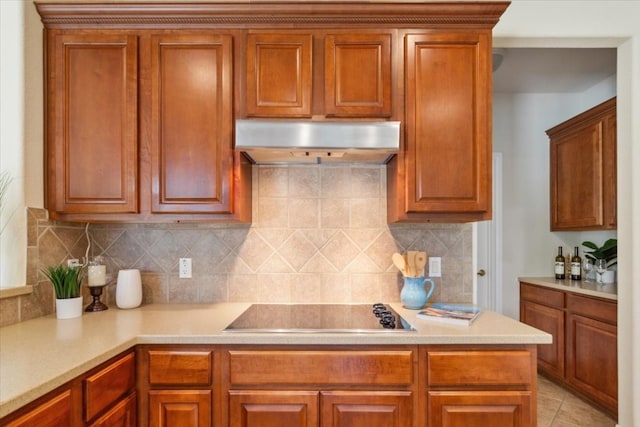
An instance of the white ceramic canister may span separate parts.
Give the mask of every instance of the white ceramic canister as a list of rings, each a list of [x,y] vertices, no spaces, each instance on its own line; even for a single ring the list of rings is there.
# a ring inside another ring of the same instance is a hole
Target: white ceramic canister
[[[128,269],[124,270],[119,270],[116,287],[116,304],[119,309],[126,309],[135,308],[141,305],[142,299],[142,291],[140,270],[136,269]]]

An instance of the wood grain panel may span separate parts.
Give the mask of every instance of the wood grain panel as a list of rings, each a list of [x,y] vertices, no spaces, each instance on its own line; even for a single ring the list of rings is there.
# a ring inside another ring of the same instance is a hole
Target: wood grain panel
[[[118,403],[106,413],[102,416],[98,418],[95,422],[91,423],[89,427],[136,427],[137,425],[136,393],[135,392]]]
[[[413,351],[238,351],[234,350],[229,352],[230,374],[230,382],[235,385],[266,384],[365,384],[410,385],[413,380]]]
[[[149,392],[149,425],[156,427],[210,427],[212,415],[212,396],[210,390],[153,390]]]
[[[135,386],[135,357],[133,353],[130,353],[95,374],[88,377],[84,382],[84,417],[85,421],[89,421],[120,398],[130,392]]]
[[[551,344],[544,344],[538,345],[537,358],[538,364],[538,368],[547,374],[559,379],[564,378],[565,358],[565,315],[564,311],[558,309],[527,301],[521,301],[520,321],[551,334],[553,341]]]
[[[434,34],[410,34],[406,36],[405,57],[406,89],[406,129],[407,135],[405,204],[404,209],[406,214],[466,214],[471,218],[491,218],[491,190],[490,89],[491,85],[487,50],[490,45],[489,34]]]
[[[412,396],[411,392],[395,391],[384,392],[380,391],[322,391],[320,400],[321,414],[320,427],[339,427],[343,426],[356,427],[410,427],[412,423]]]
[[[68,426],[73,425],[71,390],[66,390],[58,395],[17,419],[7,424],[6,427],[31,427],[35,426],[42,427],[51,427]]]
[[[151,122],[155,124],[152,134],[151,154],[152,174],[152,211],[156,213],[231,213],[233,208],[231,198],[233,182],[232,175],[233,162],[232,139],[232,102],[232,43],[231,36],[201,35],[177,35],[152,37],[151,95],[152,99]]]
[[[534,285],[531,285],[521,282],[520,289],[520,295],[521,299],[561,309],[565,309],[565,292],[555,290]]]
[[[391,34],[341,34],[339,35],[327,35],[325,39],[325,114],[329,116],[350,117],[364,116],[375,117],[390,117],[391,110]]]
[[[430,416],[429,427],[523,427],[536,425],[535,399],[530,392],[484,392],[480,391],[474,392],[459,392],[428,392],[428,409]]]
[[[588,317],[615,325],[617,324],[617,302],[611,302],[598,298],[593,298],[586,296],[571,294],[567,294],[567,311],[577,314],[580,314]]]
[[[246,53],[246,112],[248,116],[279,117],[307,117],[311,115],[312,71],[312,46],[313,40],[311,34],[262,34],[252,33],[247,36]]]
[[[208,351],[173,351],[153,350],[148,352],[149,368],[149,385],[209,385],[212,380],[212,352]]]
[[[428,383],[430,387],[441,386],[480,385],[488,386],[497,385],[514,385],[527,386],[531,384],[533,380],[535,363],[531,351],[505,351],[495,350],[493,351],[428,351],[427,356],[427,369]]]
[[[113,31],[108,34],[100,33],[66,34],[54,36],[53,54],[48,56],[50,70],[48,84],[53,90],[49,92],[47,117],[48,131],[47,153],[48,207],[56,212],[65,214],[88,213],[134,213],[138,211],[137,174],[137,38],[124,32]]]
[[[318,426],[318,391],[261,391],[257,390],[251,391],[244,391],[230,390],[229,395],[229,427],[314,427]]]

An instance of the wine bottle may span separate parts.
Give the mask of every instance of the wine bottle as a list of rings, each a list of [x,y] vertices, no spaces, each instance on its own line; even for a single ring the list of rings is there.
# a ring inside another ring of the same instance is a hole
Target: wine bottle
[[[558,246],[558,254],[555,259],[555,278],[558,279],[565,279],[565,259],[563,255],[562,254],[562,246]]]
[[[574,254],[571,260],[571,271],[570,276],[571,280],[575,280],[580,281],[581,279],[581,266],[582,260],[579,254],[579,248],[575,246],[574,250]]]

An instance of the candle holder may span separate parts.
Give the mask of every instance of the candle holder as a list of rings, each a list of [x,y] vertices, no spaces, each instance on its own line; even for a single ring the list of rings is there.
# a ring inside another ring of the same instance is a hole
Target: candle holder
[[[96,312],[101,311],[108,310],[108,306],[99,300],[103,291],[104,285],[100,286],[90,286],[89,288],[91,296],[93,297],[93,301],[85,308],[85,312]]]

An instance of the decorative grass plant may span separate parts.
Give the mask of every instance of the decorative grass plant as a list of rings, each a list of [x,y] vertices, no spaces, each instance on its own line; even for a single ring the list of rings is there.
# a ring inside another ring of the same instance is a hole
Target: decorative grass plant
[[[80,296],[80,286],[82,278],[82,268],[78,266],[69,266],[62,264],[55,266],[50,266],[43,270],[42,271],[51,282],[57,299],[66,299],[75,298]]]

